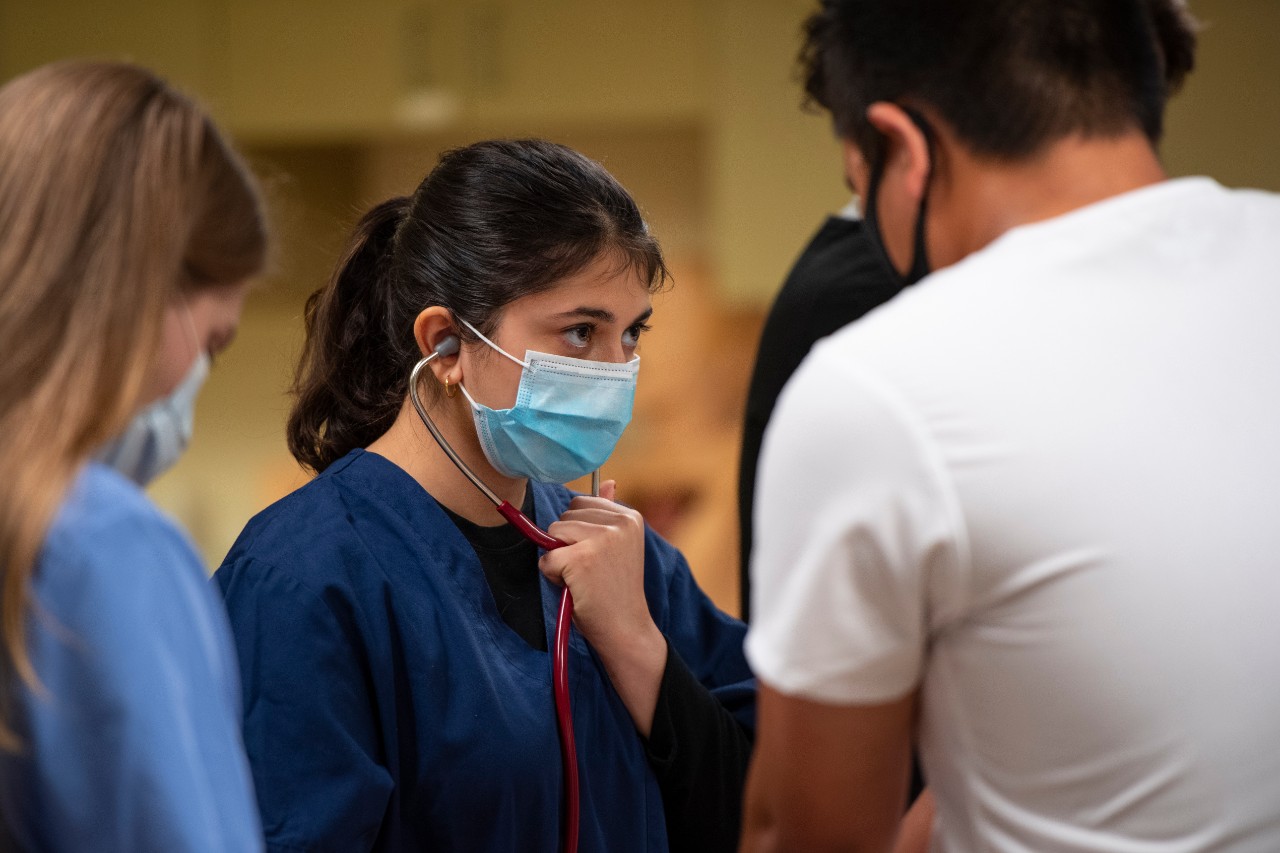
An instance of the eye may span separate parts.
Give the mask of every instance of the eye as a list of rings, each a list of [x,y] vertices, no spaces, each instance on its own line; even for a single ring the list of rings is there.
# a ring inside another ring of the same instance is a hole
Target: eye
[[[576,348],[584,348],[590,345],[594,332],[594,327],[590,324],[584,324],[565,329],[562,333],[566,341],[572,346]]]
[[[624,346],[629,347],[634,347],[638,345],[639,339],[642,334],[651,330],[651,326],[642,322],[634,325],[625,331],[622,338]]]

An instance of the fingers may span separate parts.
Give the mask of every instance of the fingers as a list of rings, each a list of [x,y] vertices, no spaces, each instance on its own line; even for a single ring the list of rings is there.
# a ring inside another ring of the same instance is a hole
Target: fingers
[[[600,528],[594,525],[568,524],[552,534],[562,541],[567,542],[565,546],[545,552],[539,560],[539,569],[548,580],[557,585],[573,585],[574,567],[592,566],[599,562],[601,549],[598,533]],[[553,525],[551,529],[555,529],[557,525]]]
[[[539,569],[551,582],[561,585],[567,582],[564,575],[569,565],[574,562],[590,564],[596,557],[596,553],[601,547],[601,538],[610,535],[613,529],[603,525],[575,521],[558,521],[551,525],[546,532],[566,544],[561,547],[545,552],[539,560]]]
[[[569,510],[591,507],[605,509],[611,509],[615,511],[625,508],[604,496],[602,486],[602,495],[597,497],[588,495],[577,495],[572,498],[569,504]]]
[[[568,513],[548,527],[547,533],[568,545],[594,541],[596,548],[615,548],[629,542],[642,547],[644,532],[643,520],[637,515],[609,514],[592,511],[582,511],[572,514]]]
[[[539,569],[548,580],[558,586],[565,585],[564,572],[568,565],[567,556],[561,553],[566,548],[559,548],[546,552],[539,560]]]
[[[578,519],[562,519],[549,526],[547,532],[552,536],[568,545],[573,545],[589,540],[595,540],[618,535],[620,525],[615,523],[611,519],[603,522]]]
[[[575,521],[610,526],[622,524],[630,524],[634,517],[629,513],[619,512],[617,508],[609,509],[597,508],[567,509],[556,523],[570,521]]]
[[[563,542],[566,546],[546,552],[539,560],[539,569],[553,584],[574,586],[575,564],[584,578],[593,575],[595,565],[620,566],[628,563],[626,555],[643,554],[644,520],[639,511],[615,503],[616,481],[610,480],[602,482],[599,496],[575,496],[560,518],[546,529],[549,534]],[[589,586],[599,586],[593,580]]]
[[[562,514],[562,518],[583,510],[594,509],[605,511],[615,515],[623,515],[635,518],[642,518],[637,510],[615,502],[602,495],[598,497],[581,495],[574,497],[571,501],[567,510]]]
[[[582,566],[592,566],[602,562],[615,562],[619,555],[643,550],[643,520],[637,515],[591,509],[574,511],[572,518],[569,513],[548,527],[547,533],[566,544],[545,553],[539,563],[540,568],[549,579],[556,583],[571,582],[563,577],[566,566],[572,563]]]

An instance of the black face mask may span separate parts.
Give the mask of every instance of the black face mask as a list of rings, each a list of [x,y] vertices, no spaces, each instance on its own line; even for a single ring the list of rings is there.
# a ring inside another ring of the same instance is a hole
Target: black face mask
[[[932,177],[934,153],[931,130],[926,120],[912,109],[903,109],[925,136],[930,160],[930,164],[916,218],[913,252],[909,268],[905,275],[899,271],[890,258],[879,227],[877,215],[878,190],[884,173],[887,158],[883,152],[876,157],[870,172],[868,190],[864,206],[863,217],[869,235],[889,273],[905,287],[916,283],[931,272],[925,240],[925,223],[929,185]]]

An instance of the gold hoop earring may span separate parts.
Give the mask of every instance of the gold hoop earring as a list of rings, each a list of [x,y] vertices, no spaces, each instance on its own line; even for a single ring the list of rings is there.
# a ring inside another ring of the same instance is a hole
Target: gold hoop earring
[[[444,389],[446,397],[451,398],[455,397],[457,393],[457,384],[451,384],[447,376],[444,379]]]

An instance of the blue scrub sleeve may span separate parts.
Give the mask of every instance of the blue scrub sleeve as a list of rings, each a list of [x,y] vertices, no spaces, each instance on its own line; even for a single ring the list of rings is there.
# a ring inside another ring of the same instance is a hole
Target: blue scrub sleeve
[[[173,525],[136,497],[125,494],[113,517],[86,530],[93,520],[72,514],[52,530],[34,580],[29,651],[44,689],[19,691],[18,724],[27,746],[23,754],[5,756],[0,811],[21,849],[147,853],[195,851],[253,851],[262,849],[261,833],[239,731],[238,685],[226,621],[196,556]]]
[[[282,570],[247,556],[223,566],[215,576],[222,590],[236,640],[244,688],[244,737],[252,768],[269,851],[367,851],[373,846],[386,813],[393,784],[381,753],[378,717],[372,703],[372,676],[362,658],[356,616],[340,598],[309,589]]]

